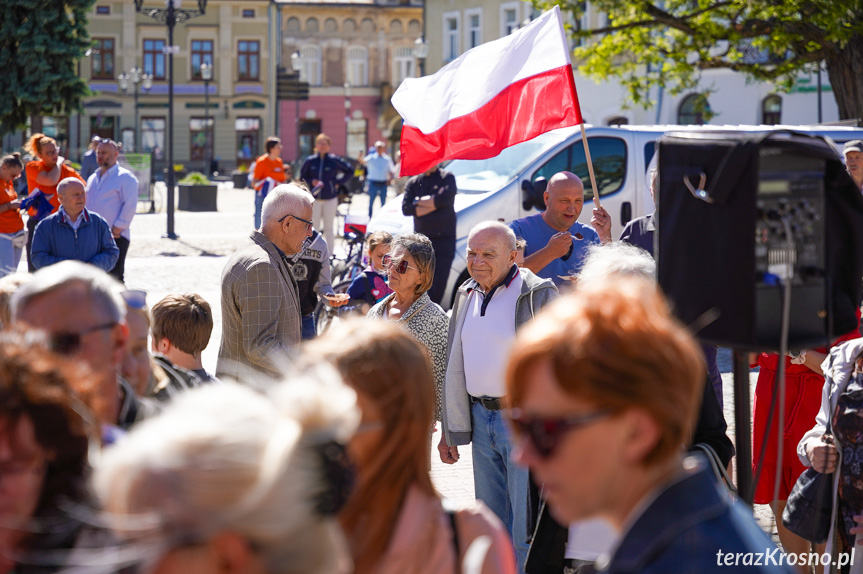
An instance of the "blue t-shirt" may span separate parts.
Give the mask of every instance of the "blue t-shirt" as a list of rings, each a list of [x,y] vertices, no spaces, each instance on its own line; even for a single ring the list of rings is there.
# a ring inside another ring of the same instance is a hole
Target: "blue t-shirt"
[[[587,250],[591,245],[600,243],[598,235],[592,228],[577,221],[569,229],[570,234],[574,236],[580,235],[583,239],[573,239],[573,249],[568,257],[558,258],[554,260],[536,274],[540,277],[550,279],[559,287],[566,281],[560,277],[576,274],[580,269]],[[551,238],[559,232],[550,226],[543,220],[542,213],[533,215],[512,221],[510,225],[516,236],[526,240],[525,257],[529,256],[546,246]]]
[[[392,291],[387,284],[384,278],[369,266],[361,274],[354,278],[347,291],[351,299],[363,300],[370,304],[376,303],[391,293]],[[371,293],[366,289],[370,287]]]

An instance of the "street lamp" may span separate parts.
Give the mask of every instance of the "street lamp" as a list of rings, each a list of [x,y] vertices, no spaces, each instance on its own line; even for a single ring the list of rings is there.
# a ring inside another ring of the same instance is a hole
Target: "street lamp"
[[[174,92],[173,65],[173,55],[178,49],[173,42],[174,27],[178,24],[183,23],[194,17],[205,15],[207,0],[197,0],[197,9],[180,9],[181,0],[165,0],[166,8],[143,8],[144,0],[134,0],[136,11],[149,17],[167,26],[167,45],[162,51],[168,55],[168,118],[166,183],[167,187],[167,231],[165,237],[172,239],[179,238],[174,231],[174,203],[175,199],[173,151],[173,123],[174,117],[173,96]]]
[[[204,61],[200,66],[200,70],[201,76],[204,82],[205,92],[205,151],[204,149],[205,172],[209,172],[210,168],[212,164],[210,156],[211,148],[211,129],[209,119],[209,84],[213,77],[213,65]]]
[[[299,166],[299,162],[301,158],[301,149],[300,128],[299,105],[299,99],[295,99],[295,118],[296,140],[297,144],[296,151],[296,160],[295,167]],[[291,62],[293,71],[297,76],[297,80],[301,79],[300,69],[301,65],[300,59],[301,57],[299,51],[294,51],[291,55]],[[296,172],[298,173],[298,168]]]
[[[350,83],[346,82],[344,85],[345,100],[344,104],[345,108],[345,121],[346,145],[345,156],[350,157],[348,146],[349,136],[350,109],[351,107],[351,91],[352,87]]]
[[[153,76],[150,74],[143,74],[141,67],[133,67],[128,74],[124,70],[118,77],[118,82],[121,89],[124,93],[128,93],[130,80],[133,87],[134,124],[135,130],[134,152],[138,152],[140,147],[139,111],[138,107],[139,85],[146,94],[152,87]]]
[[[414,44],[413,53],[414,56],[417,61],[418,67],[419,77],[424,76],[425,70],[425,62],[428,56],[429,46],[425,41],[423,35],[415,40]]]

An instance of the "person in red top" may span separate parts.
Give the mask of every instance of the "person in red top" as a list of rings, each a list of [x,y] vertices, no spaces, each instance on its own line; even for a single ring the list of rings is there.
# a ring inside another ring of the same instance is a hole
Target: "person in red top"
[[[280,156],[282,145],[280,139],[275,137],[269,137],[265,144],[266,154],[257,158],[253,173],[252,185],[255,190],[255,204],[254,225],[256,230],[260,229],[262,205],[267,194],[275,185],[286,182],[288,178],[288,173]]]
[[[20,153],[15,152],[0,159],[0,278],[17,270],[25,240],[24,223],[19,211],[21,203],[14,188],[13,182],[22,174],[23,164],[20,158]]]
[[[781,519],[790,492],[799,477],[805,469],[796,453],[797,445],[805,433],[813,427],[821,404],[821,398],[824,381],[821,365],[829,349],[822,347],[815,349],[809,349],[784,357],[786,396],[785,400],[782,459],[778,496],[774,500],[774,489],[777,472],[777,427],[779,416],[779,401],[771,423],[763,458],[763,466],[754,491],[754,503],[759,504],[769,504],[775,516],[779,539],[786,553],[810,552],[810,543],[786,529]],[[773,395],[777,391],[776,384],[780,357],[774,353],[762,353],[757,356],[757,363],[760,368],[755,391],[753,414],[753,454],[752,458],[753,476],[758,474],[757,466],[760,459]],[[832,346],[861,336],[856,330],[837,339]],[[823,544],[815,546],[817,552],[824,552]]]
[[[54,139],[38,132],[32,136],[25,147],[25,151],[33,155],[35,159],[27,164],[25,169],[28,189],[31,196],[39,189],[53,206],[51,213],[56,212],[59,207],[59,202],[56,192],[57,184],[62,180],[69,177],[74,177],[86,184],[76,170],[64,164],[59,155],[59,147]],[[28,212],[29,217],[27,222],[28,234],[26,248],[28,263],[28,268],[32,273],[35,269],[30,260],[32,239],[36,225],[39,221],[36,216],[38,211],[32,207]]]

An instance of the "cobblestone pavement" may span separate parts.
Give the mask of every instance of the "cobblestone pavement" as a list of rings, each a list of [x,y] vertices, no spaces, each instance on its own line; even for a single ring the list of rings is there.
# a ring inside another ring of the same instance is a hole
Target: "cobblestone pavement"
[[[214,313],[215,325],[210,344],[204,353],[204,367],[211,371],[215,368],[221,325],[220,296],[220,275],[227,257],[245,240],[252,228],[253,206],[253,193],[250,189],[234,190],[229,183],[221,183],[218,192],[218,212],[195,213],[175,211],[175,231],[180,237],[176,240],[162,238],[166,231],[167,218],[164,212],[152,214],[139,213],[132,222],[132,239],[126,267],[127,285],[149,291],[148,300],[151,304],[167,294],[181,292],[197,292],[210,302]],[[440,438],[440,431],[433,438],[431,471],[435,485],[444,496],[464,501],[474,499],[471,451],[470,447],[460,448],[461,460],[454,465],[446,465],[440,462],[435,448]],[[729,360],[721,352],[723,372],[726,419],[729,423],[729,436],[733,438],[734,428],[732,382]],[[756,505],[755,514],[762,527],[776,538],[775,524],[768,506]],[[366,213],[368,204],[367,196],[355,196],[350,208],[350,213]],[[161,195],[159,204],[164,205],[164,186],[156,192]],[[751,373],[753,390],[756,375]]]

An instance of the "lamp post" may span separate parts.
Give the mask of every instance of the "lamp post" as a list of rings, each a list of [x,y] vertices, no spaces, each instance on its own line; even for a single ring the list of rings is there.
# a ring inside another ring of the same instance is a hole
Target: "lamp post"
[[[174,28],[176,24],[183,23],[194,17],[205,15],[207,0],[197,0],[197,9],[188,10],[180,8],[181,0],[165,0],[166,8],[147,8],[143,6],[145,0],[134,0],[136,11],[166,25],[167,29],[167,45],[162,51],[167,54],[168,62],[168,118],[166,183],[167,187],[167,231],[165,237],[172,239],[179,238],[174,231],[174,203],[175,199],[173,151],[173,122],[174,118],[173,95],[174,91],[173,68],[173,56],[176,50],[173,41]]]
[[[200,70],[201,76],[204,82],[205,92],[205,149],[204,151],[205,173],[210,173],[210,166],[212,165],[211,156],[211,147],[212,143],[211,136],[211,128],[209,120],[209,84],[213,77],[213,65],[204,61],[200,66]]]
[[[128,93],[129,84],[130,80],[133,86],[134,126],[135,130],[134,149],[133,151],[137,153],[140,149],[139,111],[138,107],[139,85],[145,93],[151,89],[153,77],[151,74],[143,74],[141,67],[133,67],[128,74],[124,71],[118,77],[118,82],[120,87],[124,93]]]
[[[419,78],[425,75],[425,62],[428,55],[429,46],[425,41],[423,35],[415,40],[414,45],[413,54],[417,62],[418,66]]]
[[[295,173],[299,173],[299,161],[302,159],[301,154],[300,126],[299,107],[299,98],[295,102],[295,118],[296,140],[296,154]],[[300,51],[294,51],[291,55],[291,62],[293,71],[297,74],[297,78],[300,79]]]
[[[344,84],[345,100],[344,104],[345,108],[345,123],[346,143],[345,156],[350,157],[348,146],[349,138],[350,113],[351,105],[351,92],[352,88],[351,83],[347,82]]]

